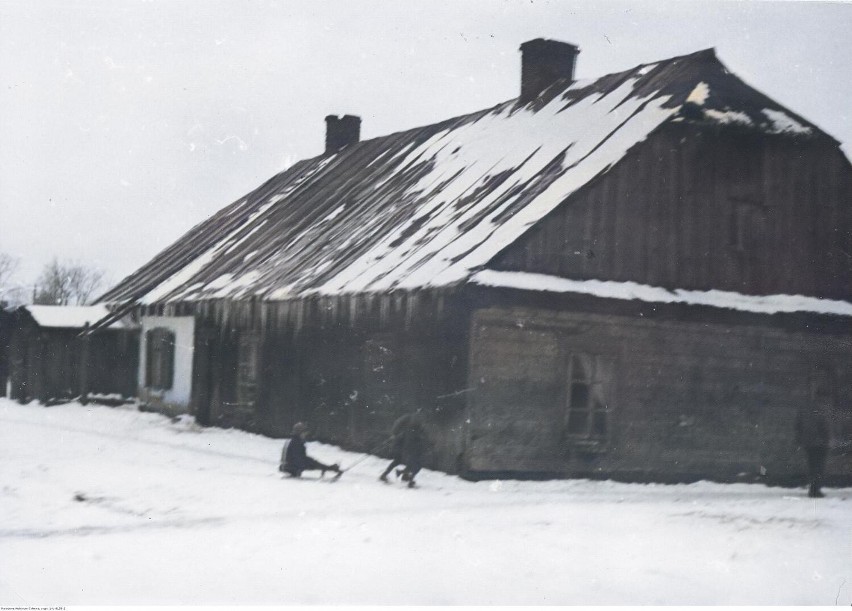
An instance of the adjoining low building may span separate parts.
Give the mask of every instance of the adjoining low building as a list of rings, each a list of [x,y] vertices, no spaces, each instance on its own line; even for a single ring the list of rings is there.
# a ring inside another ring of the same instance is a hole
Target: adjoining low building
[[[297,163],[199,225],[101,298],[118,316],[131,311],[142,326],[139,391],[154,408],[194,414],[200,422],[286,436],[294,422],[307,420],[321,439],[366,451],[379,444],[400,413],[421,411],[435,440],[430,466],[472,477],[614,477],[633,480],[754,479],[795,482],[805,471],[792,439],[796,414],[818,404],[830,415],[834,447],[829,463],[830,480],[852,482],[852,204],[852,168],[832,136],[739,80],[709,50],[648,64],[590,81],[574,82],[575,46],[541,39],[523,44],[521,96],[489,109],[388,136],[360,142],[358,117],[327,117],[326,154]]]
[[[22,402],[33,400],[46,404],[64,402],[76,399],[113,401],[117,402],[135,396],[137,388],[137,366],[139,347],[137,326],[126,320],[118,321],[89,335],[82,334],[88,327],[109,314],[109,310],[102,305],[90,306],[56,306],[31,305],[19,307],[15,312],[12,325],[9,352],[9,375],[10,397]]]

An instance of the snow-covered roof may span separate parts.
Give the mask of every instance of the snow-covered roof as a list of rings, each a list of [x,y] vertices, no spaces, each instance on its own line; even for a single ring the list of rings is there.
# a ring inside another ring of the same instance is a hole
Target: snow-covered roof
[[[579,189],[609,169],[661,125],[672,122],[735,124],[740,128],[807,138],[821,133],[817,128],[733,77],[709,50],[646,65],[598,79],[552,87],[543,98],[522,107],[514,99],[486,110],[425,127],[361,142],[335,154],[302,161],[199,225],[103,297],[104,302],[135,302],[144,304],[215,299],[286,300],[299,297],[449,286],[464,281]]]
[[[679,289],[669,289],[629,282],[590,280],[574,280],[553,276],[533,273],[484,270],[473,275],[470,282],[477,285],[521,290],[557,293],[573,293],[620,300],[636,300],[653,303],[679,303],[729,309],[746,312],[770,314],[803,312],[844,316],[852,316],[852,303],[836,300],[822,299],[798,295],[774,295],[756,296],[717,290],[702,291]]]
[[[81,329],[87,324],[92,325],[107,316],[110,312],[105,305],[75,306],[26,305],[21,307],[28,312],[40,327]],[[122,321],[117,321],[108,326],[112,328],[128,328],[129,324]]]

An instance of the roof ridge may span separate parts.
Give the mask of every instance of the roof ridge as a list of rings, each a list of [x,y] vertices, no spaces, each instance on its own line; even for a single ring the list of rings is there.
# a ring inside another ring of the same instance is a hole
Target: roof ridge
[[[439,128],[445,124],[449,126],[455,123],[468,120],[477,115],[486,115],[503,107],[516,104],[520,96],[512,98],[499,102],[489,107],[461,114],[434,122],[403,129],[362,140],[343,150],[332,153],[322,153],[299,161],[308,161],[351,150],[362,144],[373,143],[384,138],[389,138],[429,129]],[[560,92],[564,92],[572,85],[580,83],[589,88],[601,80],[620,75],[634,72],[644,67],[669,63],[688,58],[697,58],[706,56],[720,62],[713,46],[704,49],[681,55],[640,64],[627,69],[611,72],[587,79],[574,80],[555,92],[554,98]]]

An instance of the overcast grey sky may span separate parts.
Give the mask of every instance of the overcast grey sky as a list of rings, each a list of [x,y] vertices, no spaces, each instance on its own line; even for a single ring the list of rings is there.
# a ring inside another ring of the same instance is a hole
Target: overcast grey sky
[[[842,141],[848,157],[852,143],[850,59],[852,55],[852,4],[847,2],[643,1],[455,0],[451,1],[179,0],[0,0],[0,250],[21,258],[18,280],[31,283],[52,256],[102,267],[115,283],[194,225],[297,160],[323,152],[325,114],[359,114],[362,118],[362,138],[374,137],[491,106],[518,95],[520,69],[519,44],[535,37],[555,38],[580,45],[577,77],[588,78],[713,46],[729,70]]]

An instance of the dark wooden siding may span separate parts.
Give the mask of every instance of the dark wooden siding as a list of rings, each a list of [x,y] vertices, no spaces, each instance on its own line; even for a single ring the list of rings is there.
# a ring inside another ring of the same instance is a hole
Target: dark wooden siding
[[[276,437],[289,437],[293,424],[300,421],[309,423],[314,438],[359,451],[373,450],[386,439],[394,420],[403,414],[421,410],[432,433],[433,446],[427,465],[449,471],[456,470],[462,442],[461,420],[466,400],[464,389],[467,381],[467,316],[457,309],[439,316],[434,309],[420,309],[414,319],[406,309],[394,310],[389,298],[368,305],[352,303],[355,319],[323,319],[320,310],[307,303],[294,320],[280,317],[272,305],[261,315],[234,315],[225,321],[200,316],[194,358],[192,411],[201,422],[226,427],[232,426]],[[250,335],[260,338],[260,358],[256,400],[249,404],[240,401],[238,390],[239,338]],[[380,448],[377,453],[386,455],[389,448]],[[391,309],[382,316],[378,310]]]
[[[711,130],[685,126],[668,126],[634,148],[617,166],[574,196],[493,261],[490,268],[534,272],[573,278],[631,281],[672,288],[715,289],[754,294],[801,294],[839,299],[852,299],[852,168],[839,149],[825,139],[807,140],[742,132],[730,129]]]
[[[14,323],[13,315],[5,310],[0,303],[0,397],[6,396],[9,370],[9,359],[11,347],[11,337],[12,327]]]
[[[21,401],[37,400],[45,403],[70,400],[81,396],[85,393],[97,395],[118,395],[130,397],[135,396],[138,361],[138,331],[101,331],[88,338],[88,347],[84,349],[84,341],[79,335],[80,329],[40,328],[27,317],[20,316],[13,330],[10,347],[10,366],[11,398]]]
[[[804,476],[805,460],[792,441],[796,412],[811,405],[810,380],[816,367],[830,370],[835,380],[833,431],[836,444],[852,444],[852,336],[784,329],[762,324],[735,324],[563,311],[517,306],[493,307],[478,310],[473,316],[470,358],[470,407],[466,467],[474,473],[533,473],[666,481],[707,479],[789,482]],[[585,444],[565,437],[565,420],[569,360],[572,354],[591,355],[612,365],[604,389],[609,416],[606,442]],[[828,468],[834,481],[852,481],[852,455],[832,453]]]
[[[134,397],[137,391],[139,356],[139,332],[134,330],[99,331],[89,338],[87,385],[87,392],[94,394],[111,395],[117,394],[123,397]]]

